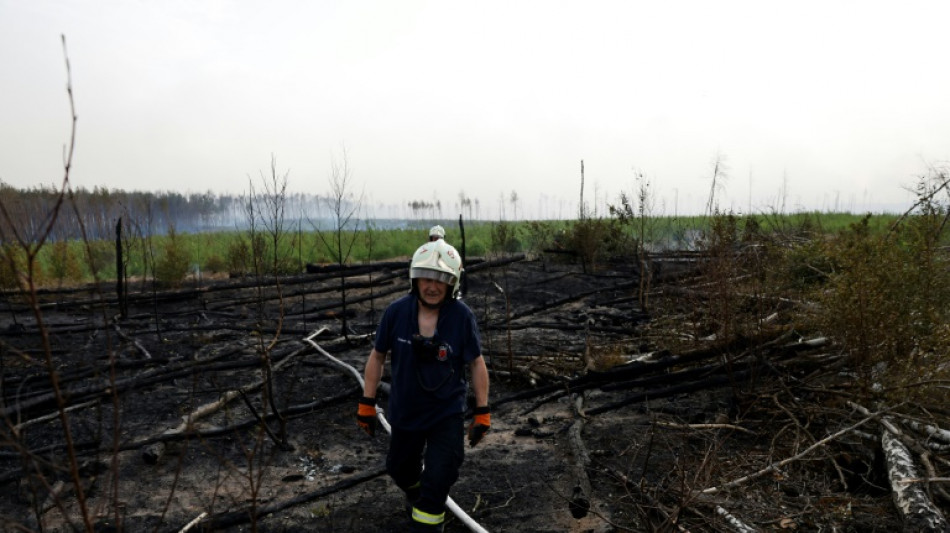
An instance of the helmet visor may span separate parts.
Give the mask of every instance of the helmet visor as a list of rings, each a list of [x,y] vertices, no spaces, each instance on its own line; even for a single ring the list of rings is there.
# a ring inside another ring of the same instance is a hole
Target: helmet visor
[[[430,279],[444,283],[453,287],[456,281],[456,277],[449,273],[426,268],[410,268],[410,279],[423,278]]]

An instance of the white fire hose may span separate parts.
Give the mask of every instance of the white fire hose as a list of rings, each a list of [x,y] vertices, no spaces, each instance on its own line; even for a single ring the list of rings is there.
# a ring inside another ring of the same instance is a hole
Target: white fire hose
[[[365,384],[362,375],[353,367],[330,354],[316,343],[313,338],[324,330],[319,330],[306,337],[304,340],[312,345],[320,353],[333,362],[346,370],[355,376],[361,387]],[[448,509],[472,531],[476,533],[488,533],[488,531],[479,524],[460,508],[456,502],[449,496],[446,500],[445,504]],[[376,409],[378,420],[387,433],[391,434],[391,427],[385,417],[382,409],[377,406]]]

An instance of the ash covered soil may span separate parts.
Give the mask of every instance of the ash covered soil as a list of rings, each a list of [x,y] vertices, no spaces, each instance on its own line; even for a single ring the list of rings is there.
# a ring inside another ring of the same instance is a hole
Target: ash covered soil
[[[346,310],[341,306],[340,277],[331,267],[274,282],[249,278],[189,280],[187,288],[160,292],[132,283],[127,318],[120,318],[113,288],[50,291],[40,294],[42,324],[20,296],[8,295],[10,310],[2,337],[4,422],[0,455],[0,515],[4,531],[287,531],[405,532],[408,524],[401,493],[382,471],[389,437],[381,430],[371,439],[355,426],[358,380],[332,357],[362,372],[380,310],[408,289],[406,261],[353,267],[346,272]],[[706,300],[688,289],[703,282],[692,261],[657,262],[650,287],[649,312],[642,310],[639,278],[630,261],[601,265],[591,274],[573,262],[515,257],[470,261],[464,299],[478,316],[491,375],[492,430],[478,446],[469,449],[451,498],[487,531],[529,532],[694,530],[733,531],[724,512],[759,530],[881,531],[901,527],[875,445],[847,435],[816,452],[732,488],[699,494],[801,452],[815,441],[856,421],[824,390],[836,386],[819,355],[795,344],[789,321],[780,320],[759,338],[717,341],[714,326],[701,323]],[[461,520],[447,512],[446,532],[469,531]],[[55,368],[59,387],[51,387],[49,366]]]

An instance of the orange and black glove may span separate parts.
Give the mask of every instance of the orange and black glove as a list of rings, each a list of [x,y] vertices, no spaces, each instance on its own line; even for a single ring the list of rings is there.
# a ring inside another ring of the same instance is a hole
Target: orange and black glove
[[[468,429],[469,446],[475,446],[490,429],[490,410],[488,406],[476,407],[474,411],[474,419]]]
[[[376,414],[375,399],[373,398],[362,397],[359,401],[357,417],[358,426],[366,432],[371,437],[375,435],[375,433],[377,422]]]

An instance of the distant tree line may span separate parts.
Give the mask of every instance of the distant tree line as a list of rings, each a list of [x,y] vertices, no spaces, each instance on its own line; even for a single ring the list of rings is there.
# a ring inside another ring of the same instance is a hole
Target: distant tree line
[[[77,239],[102,240],[114,238],[117,221],[122,217],[124,226],[142,235],[163,235],[172,231],[186,233],[233,229],[246,230],[248,194],[218,194],[211,191],[182,193],[171,191],[148,192],[113,189],[98,186],[91,189],[70,187],[66,192],[64,206],[48,234],[53,241]],[[6,214],[0,217],[0,240],[8,241],[14,234],[33,242],[46,232],[53,206],[59,201],[60,190],[50,185],[20,189],[0,182],[0,207]],[[330,196],[287,192],[284,198],[285,212],[289,224],[296,224],[296,220],[303,221],[304,226],[319,227],[332,226],[333,213],[327,207],[333,203]],[[410,211],[401,213],[396,218],[434,220],[446,218],[441,200],[413,200],[404,204]],[[481,219],[481,202],[460,191],[458,201],[453,207],[470,220]],[[505,218],[504,204],[509,204],[515,219],[518,215],[520,199],[513,190],[509,195],[502,195],[500,213]]]
[[[414,218],[420,218],[420,216],[424,218],[442,218],[442,206],[440,201],[429,202],[424,200],[414,200],[407,203],[407,206],[411,209]]]
[[[197,193],[127,191],[102,187],[89,188],[69,188],[66,194],[66,204],[48,233],[53,241],[85,238],[94,240],[114,238],[115,226],[121,216],[127,225],[146,229],[149,234],[160,235],[172,230],[182,233],[190,233],[231,228],[242,229],[248,223],[245,210],[247,195],[216,194],[210,191]],[[10,236],[15,233],[30,241],[45,233],[49,222],[48,215],[58,199],[60,190],[48,185],[22,189],[0,183],[0,206],[7,214],[0,218],[0,235]],[[317,195],[298,193],[287,193],[285,198],[287,218],[318,220],[325,216],[326,198]]]

